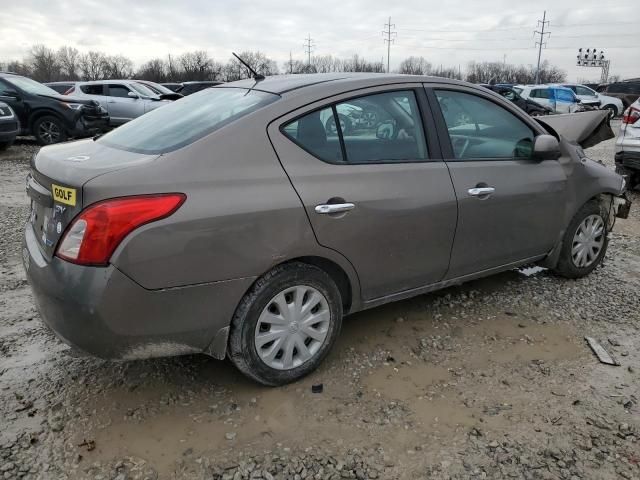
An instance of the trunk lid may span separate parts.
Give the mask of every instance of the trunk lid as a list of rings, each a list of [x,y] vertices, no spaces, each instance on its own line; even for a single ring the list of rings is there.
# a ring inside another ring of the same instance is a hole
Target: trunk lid
[[[88,139],[80,141],[58,144],[42,148],[32,159],[30,172],[27,177],[26,188],[31,201],[31,211],[29,220],[44,256],[48,259],[52,258],[59,240],[69,224],[86,206],[83,202],[83,186],[90,180],[100,175],[153,161],[159,155],[147,155],[114,149]]]

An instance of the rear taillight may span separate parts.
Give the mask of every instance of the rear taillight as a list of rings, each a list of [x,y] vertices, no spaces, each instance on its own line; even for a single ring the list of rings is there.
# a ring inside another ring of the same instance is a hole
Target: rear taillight
[[[625,124],[633,124],[640,120],[640,109],[635,108],[631,106],[624,112],[622,122]]]
[[[168,217],[176,211],[186,199],[185,194],[173,193],[169,194],[148,195],[116,198],[99,202],[90,206],[78,215],[69,226],[63,236],[56,253],[58,257],[71,262],[84,265],[106,265],[114,251],[123,239],[131,232],[142,225]]]

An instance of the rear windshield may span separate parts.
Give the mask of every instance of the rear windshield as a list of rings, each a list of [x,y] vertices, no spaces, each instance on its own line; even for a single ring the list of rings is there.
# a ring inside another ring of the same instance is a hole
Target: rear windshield
[[[160,107],[121,126],[100,138],[98,142],[114,148],[146,154],[160,154],[175,150],[189,144],[222,127],[278,99],[278,95],[264,92],[239,88],[209,88],[200,92]]]

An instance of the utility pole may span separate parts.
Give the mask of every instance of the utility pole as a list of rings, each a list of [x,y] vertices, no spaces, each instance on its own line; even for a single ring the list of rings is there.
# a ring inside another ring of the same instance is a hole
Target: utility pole
[[[311,38],[309,34],[306,40],[305,38],[305,44],[303,45],[305,49],[305,53],[307,53],[308,59],[308,66],[312,65],[311,64],[311,55],[312,51],[315,46],[313,43],[313,39]]]
[[[536,72],[535,80],[535,84],[539,84],[539,78],[541,55],[541,51],[544,45],[546,48],[546,43],[544,40],[544,35],[550,35],[551,32],[545,32],[545,28],[549,23],[549,21],[546,21],[546,9],[543,13],[543,17],[542,21],[538,20],[538,27],[541,27],[541,30],[535,30],[533,35],[538,34],[540,35],[540,40],[536,41],[535,45],[538,46],[538,56]]]
[[[293,72],[293,67],[292,52],[290,51],[289,68],[289,73],[292,74]]]
[[[387,73],[390,73],[390,49],[391,43],[395,41],[395,37],[397,34],[396,30],[392,31],[392,28],[395,28],[395,24],[391,24],[391,17],[389,17],[388,22],[384,26],[385,30],[381,33],[387,37],[383,39],[387,46]]]

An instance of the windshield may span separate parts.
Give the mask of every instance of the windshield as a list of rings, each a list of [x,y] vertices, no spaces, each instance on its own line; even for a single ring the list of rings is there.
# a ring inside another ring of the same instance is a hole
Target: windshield
[[[160,154],[175,150],[189,144],[222,127],[278,99],[278,95],[259,91],[236,88],[209,88],[152,111],[129,122],[101,137],[98,141],[112,147],[134,152],[150,154]]]
[[[29,78],[19,76],[15,76],[10,76],[4,77],[4,79],[28,93],[34,94],[36,95],[59,96],[60,94],[51,88],[44,85]]]
[[[152,90],[146,86],[142,84],[135,82],[133,82],[129,85],[140,94],[146,97],[157,97],[157,94]]]
[[[176,93],[162,85],[154,83],[138,82],[136,82],[151,90],[157,94],[173,94]]]

